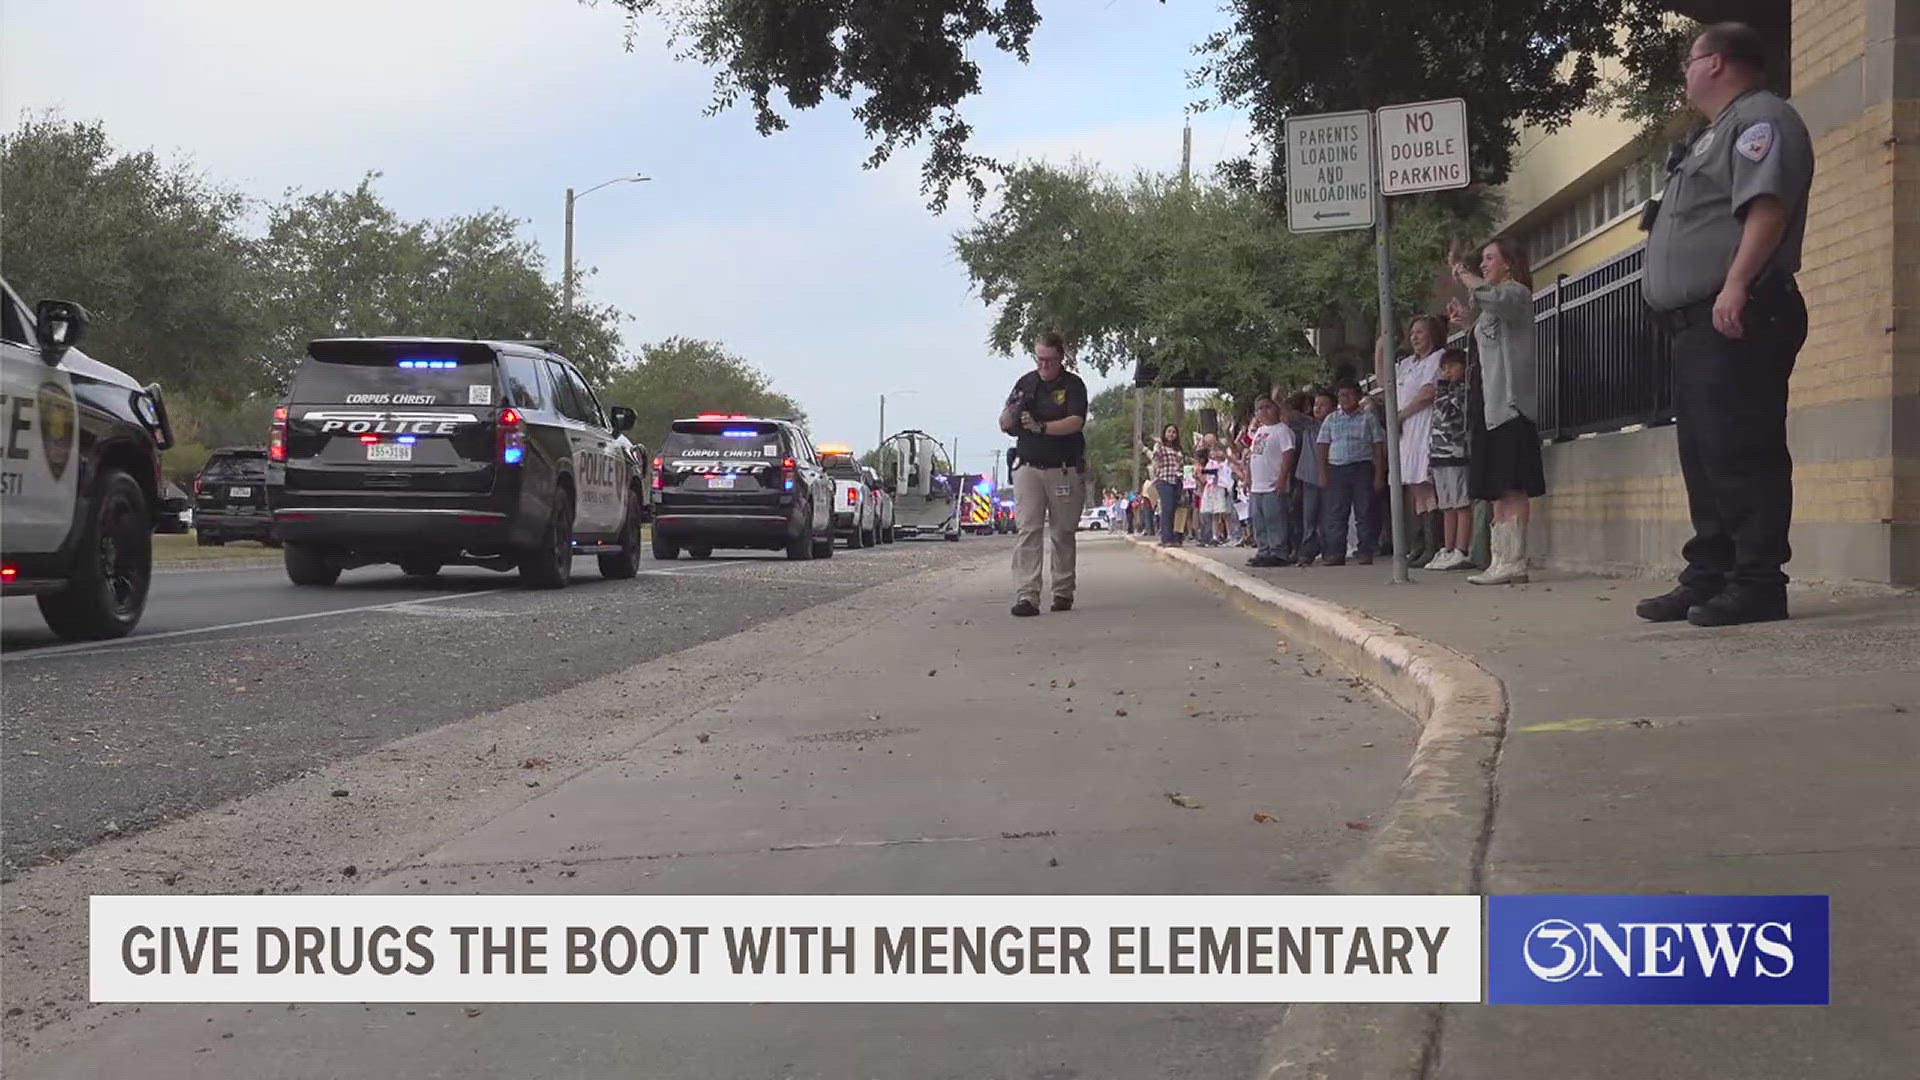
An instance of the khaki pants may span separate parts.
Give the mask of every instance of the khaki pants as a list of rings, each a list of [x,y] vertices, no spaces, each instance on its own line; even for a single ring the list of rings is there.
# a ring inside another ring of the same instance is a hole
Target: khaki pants
[[[1076,528],[1085,497],[1085,473],[1073,468],[1045,469],[1023,464],[1014,473],[1018,538],[1012,562],[1017,598],[1038,602],[1043,583],[1042,568],[1044,539],[1051,536],[1052,595],[1057,598],[1073,598],[1075,586]]]

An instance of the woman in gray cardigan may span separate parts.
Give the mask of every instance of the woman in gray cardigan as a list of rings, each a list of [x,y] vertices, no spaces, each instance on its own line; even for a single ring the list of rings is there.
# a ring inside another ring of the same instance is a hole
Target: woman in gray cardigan
[[[1467,580],[1475,584],[1514,584],[1527,582],[1526,541],[1531,499],[1547,493],[1537,425],[1537,365],[1531,277],[1524,249],[1504,236],[1485,244],[1477,274],[1456,257],[1452,261],[1452,273],[1468,290],[1472,302],[1473,338],[1478,354],[1484,424],[1469,448],[1469,494],[1494,503],[1490,567]],[[1457,319],[1469,313],[1453,304]]]

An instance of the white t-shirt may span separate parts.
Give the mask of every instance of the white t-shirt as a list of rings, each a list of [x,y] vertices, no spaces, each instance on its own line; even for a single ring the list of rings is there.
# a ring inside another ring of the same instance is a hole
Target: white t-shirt
[[[1254,429],[1249,455],[1251,490],[1255,493],[1272,492],[1278,490],[1284,453],[1295,448],[1293,431],[1284,423],[1275,423]]]

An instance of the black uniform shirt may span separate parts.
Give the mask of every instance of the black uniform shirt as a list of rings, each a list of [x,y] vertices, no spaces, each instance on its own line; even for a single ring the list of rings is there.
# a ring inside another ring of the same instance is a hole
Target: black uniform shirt
[[[1063,369],[1060,376],[1051,382],[1042,381],[1037,371],[1030,371],[1018,380],[1008,400],[1017,413],[1024,410],[1043,423],[1078,416],[1084,420],[1088,412],[1088,396],[1085,384],[1076,374]],[[1080,465],[1084,462],[1085,440],[1082,431],[1066,435],[1042,435],[1021,429],[1017,436],[1017,452],[1022,463],[1042,468],[1055,468]]]

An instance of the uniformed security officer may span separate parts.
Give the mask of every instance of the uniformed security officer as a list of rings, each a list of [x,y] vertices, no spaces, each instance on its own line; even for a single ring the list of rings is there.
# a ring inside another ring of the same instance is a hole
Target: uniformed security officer
[[[1088,392],[1082,379],[1064,369],[1065,340],[1057,333],[1043,334],[1034,345],[1036,369],[1018,379],[998,420],[1001,431],[1016,437],[1019,467],[1013,471],[1018,539],[1013,558],[1016,598],[1011,614],[1024,617],[1039,615],[1044,537],[1051,537],[1054,611],[1070,611],[1075,593],[1076,531],[1085,493],[1085,441],[1083,431],[1088,409]]]
[[[1738,23],[1709,26],[1694,42],[1683,65],[1688,100],[1708,121],[1669,172],[1665,193],[1654,213],[1645,255],[1644,296],[1669,331],[1675,376],[1678,448],[1694,534],[1681,551],[1687,564],[1674,591],[1639,603],[1636,613],[1652,622],[1686,619],[1698,626],[1715,626],[1785,618],[1792,464],[1785,433],[1789,376],[1807,333],[1807,312],[1793,275],[1798,271],[1814,160],[1809,134],[1796,110],[1765,88],[1764,45],[1756,31]]]

